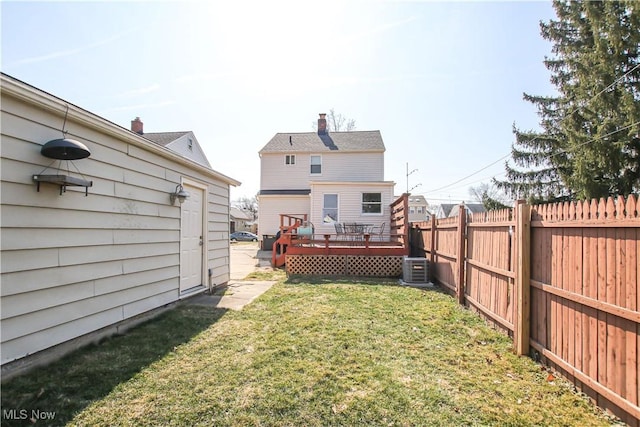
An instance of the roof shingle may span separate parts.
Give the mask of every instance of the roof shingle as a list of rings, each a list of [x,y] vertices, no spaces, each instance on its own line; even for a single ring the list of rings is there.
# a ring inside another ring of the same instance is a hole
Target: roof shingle
[[[145,133],[141,136],[152,141],[162,146],[165,146],[185,135],[190,132],[186,131],[179,132],[167,132]]]
[[[380,132],[381,131],[365,131],[333,132],[321,135],[315,132],[297,133],[277,133],[260,151],[260,153],[285,152],[311,152],[334,151],[352,152],[363,151],[385,151],[385,147]]]

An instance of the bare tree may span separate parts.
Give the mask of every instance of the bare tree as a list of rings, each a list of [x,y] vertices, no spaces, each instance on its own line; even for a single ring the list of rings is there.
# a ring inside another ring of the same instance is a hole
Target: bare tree
[[[239,209],[244,212],[249,214],[254,222],[258,216],[258,205],[256,196],[250,197],[245,196],[238,199],[233,202],[233,206]]]
[[[327,121],[327,131],[331,132],[348,131],[354,131],[356,127],[356,123],[354,119],[350,119],[346,117],[340,113],[336,113],[332,107],[326,117]],[[317,130],[317,123],[313,122],[311,127],[315,130]]]
[[[470,187],[468,191],[472,198],[479,203],[482,203],[485,209],[489,211],[491,210],[502,209],[509,207],[508,203],[509,201],[507,197],[495,187],[487,183],[482,183],[475,187]]]

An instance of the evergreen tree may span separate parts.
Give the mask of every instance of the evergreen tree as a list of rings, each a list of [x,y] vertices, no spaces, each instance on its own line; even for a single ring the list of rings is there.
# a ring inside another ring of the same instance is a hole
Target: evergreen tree
[[[514,125],[515,142],[512,148],[512,160],[516,167],[506,164],[507,181],[494,181],[498,187],[514,197],[526,197],[533,201],[553,201],[577,197],[581,199],[618,194],[626,195],[640,189],[640,1],[578,1],[554,0],[553,5],[558,19],[541,24],[541,35],[553,44],[553,58],[545,58],[544,64],[551,73],[551,81],[557,89],[557,95],[547,97],[524,94],[524,99],[537,107],[542,131],[521,131]]]

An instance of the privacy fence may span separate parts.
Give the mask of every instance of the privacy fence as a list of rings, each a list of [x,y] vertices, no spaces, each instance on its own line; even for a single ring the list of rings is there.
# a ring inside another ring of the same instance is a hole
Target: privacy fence
[[[517,354],[530,354],[563,374],[600,406],[619,416],[630,425],[640,427],[640,417],[638,368],[640,364],[640,307],[638,255],[640,251],[640,204],[635,196],[623,197],[559,204],[530,206],[521,202],[514,208],[469,216],[461,205],[457,218],[438,219],[412,224],[411,233],[412,256],[423,256],[429,259],[432,279],[450,291],[460,303],[477,312],[512,337]]]

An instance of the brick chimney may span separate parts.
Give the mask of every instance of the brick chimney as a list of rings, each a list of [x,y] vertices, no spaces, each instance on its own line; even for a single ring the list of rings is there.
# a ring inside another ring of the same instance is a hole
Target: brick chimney
[[[324,113],[320,113],[319,116],[317,130],[318,135],[323,135],[327,134],[327,129],[326,114]]]
[[[131,131],[136,133],[140,135],[143,135],[143,123],[140,118],[141,117],[136,117],[135,119],[131,121]]]

